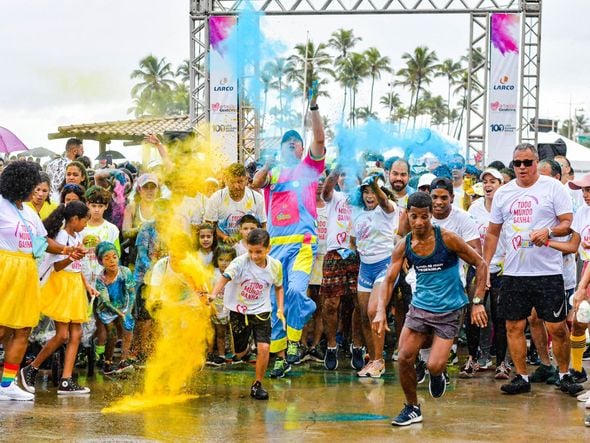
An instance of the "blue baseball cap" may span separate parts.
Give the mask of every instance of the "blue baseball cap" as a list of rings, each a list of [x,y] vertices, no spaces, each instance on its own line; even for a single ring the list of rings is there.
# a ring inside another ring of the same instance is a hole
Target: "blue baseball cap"
[[[293,130],[288,130],[290,131],[285,132],[281,140],[281,144],[285,143],[288,140],[293,137],[294,138],[298,139],[302,144],[303,142],[303,140],[301,136],[297,131]]]

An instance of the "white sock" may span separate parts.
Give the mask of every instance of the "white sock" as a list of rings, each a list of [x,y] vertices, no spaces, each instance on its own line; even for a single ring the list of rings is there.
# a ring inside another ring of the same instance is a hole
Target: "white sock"
[[[529,382],[529,378],[528,374],[526,375],[518,374],[527,382]]]
[[[420,349],[420,352],[419,350],[421,360],[425,362],[428,362],[429,356],[430,356],[431,348],[426,348],[428,349]]]
[[[457,351],[457,344],[453,344],[451,348],[451,349],[455,354]]]
[[[563,377],[569,373],[565,372],[567,373],[561,373],[560,371],[559,376],[559,380],[562,380]]]

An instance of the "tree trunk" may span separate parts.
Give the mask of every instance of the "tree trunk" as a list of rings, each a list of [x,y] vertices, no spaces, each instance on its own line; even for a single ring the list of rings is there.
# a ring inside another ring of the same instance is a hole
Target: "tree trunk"
[[[450,131],[451,121],[450,123],[451,115],[450,101],[451,97],[451,79],[449,78],[448,88],[448,92],[447,111],[447,135],[451,136],[450,135]]]
[[[376,76],[372,75],[371,91],[370,96],[370,104],[369,109],[370,113],[372,113],[373,99],[374,89],[375,77]]]
[[[344,116],[346,108],[347,96],[347,87],[344,87],[344,99],[341,114],[341,124],[344,124]]]
[[[413,128],[414,130],[416,125],[417,111],[418,111],[417,106],[419,100],[419,96],[421,87],[421,82],[422,81],[418,80],[416,91],[415,103],[414,110],[413,124]]]

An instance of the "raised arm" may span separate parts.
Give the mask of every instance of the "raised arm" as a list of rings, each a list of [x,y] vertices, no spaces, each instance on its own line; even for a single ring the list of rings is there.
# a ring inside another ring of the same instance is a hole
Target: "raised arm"
[[[325,181],[322,193],[322,198],[326,203],[331,201],[333,196],[334,189],[337,183],[341,173],[340,165],[337,165],[331,172]]]
[[[389,214],[395,211],[395,205],[382,190],[379,185],[379,181],[375,175],[370,185],[376,196],[379,205],[383,210],[385,212]]]
[[[310,109],[313,139],[310,148],[311,156],[315,159],[319,159],[323,157],[325,153],[325,137],[322,119],[317,106],[317,99],[318,93],[317,83],[312,86],[312,92],[310,103]]]

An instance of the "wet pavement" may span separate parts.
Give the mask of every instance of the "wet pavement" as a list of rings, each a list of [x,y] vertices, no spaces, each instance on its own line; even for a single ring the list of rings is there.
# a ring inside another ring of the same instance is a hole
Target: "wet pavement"
[[[493,379],[494,370],[477,373],[476,378],[468,380],[458,379],[458,368],[451,368],[451,383],[444,397],[436,400],[429,397],[427,381],[418,388],[425,422],[404,428],[392,427],[389,421],[403,406],[403,398],[397,375],[397,364],[388,363],[386,375],[381,379],[359,379],[342,359],[336,372],[323,371],[321,364],[305,364],[294,369],[286,378],[277,380],[266,379],[264,385],[270,393],[270,401],[257,401],[249,398],[249,389],[255,369],[248,365],[236,365],[225,368],[207,368],[195,375],[187,391],[199,397],[184,402],[123,414],[102,414],[101,410],[124,395],[134,393],[141,389],[142,375],[138,372],[126,379],[108,380],[99,374],[90,380],[80,376],[79,382],[90,387],[93,393],[84,397],[58,397],[51,382],[38,380],[36,402],[0,402],[0,440],[5,441],[246,441],[328,441],[451,441],[456,442],[509,440],[513,442],[538,441],[590,441],[590,428],[583,427],[584,404],[548,385],[533,385],[532,393],[510,397],[500,394],[499,387],[502,382]]]

